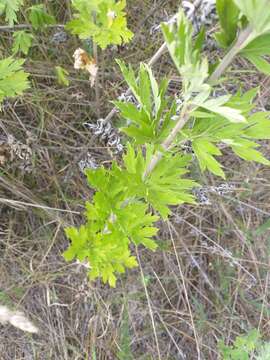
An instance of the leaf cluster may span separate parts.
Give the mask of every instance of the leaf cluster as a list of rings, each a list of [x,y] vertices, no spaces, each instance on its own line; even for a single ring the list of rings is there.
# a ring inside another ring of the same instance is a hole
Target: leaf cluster
[[[120,45],[123,43],[130,41],[133,36],[132,32],[127,27],[126,15],[124,11],[126,4],[126,0],[121,0],[117,1],[113,0],[96,0],[92,1],[84,0],[73,0],[72,4],[75,10],[74,19],[69,22],[66,27],[70,32],[78,36],[82,39],[92,38],[94,42],[98,44],[103,50],[109,45]]]
[[[240,29],[246,26],[247,22],[252,28],[252,33],[247,43],[241,53],[241,55],[247,59],[261,72],[267,75],[270,75],[270,65],[265,56],[270,56],[269,38],[270,40],[270,5],[269,0],[216,0],[217,11],[219,16],[221,30],[214,35],[220,46],[226,48],[233,44]]]
[[[262,341],[261,339],[261,335],[257,329],[254,329],[249,331],[246,335],[241,335],[237,336],[233,344],[230,346],[225,345],[223,341],[219,341],[218,347],[223,360],[247,360],[251,359],[262,360],[267,360],[269,357],[269,344]]]
[[[150,67],[144,63],[140,65],[138,78],[137,80],[134,71],[131,66],[127,67],[122,61],[117,61],[120,67],[123,75],[136,100],[137,104],[127,102],[115,101],[114,104],[120,111],[121,116],[125,119],[127,126],[122,127],[121,131],[135,140],[137,144],[143,144],[148,143],[159,144],[168,135],[175,123],[172,118],[176,111],[176,106],[175,102],[169,103],[169,99],[166,95],[168,84],[168,79],[162,79],[160,86],[157,82]]]
[[[162,24],[162,31],[171,57],[182,79],[182,87],[185,100],[189,100],[194,93],[209,93],[209,85],[205,82],[209,75],[208,62],[201,52],[204,39],[204,33],[203,29],[193,41],[193,29],[191,24],[182,11],[179,11],[176,24]]]
[[[24,2],[24,0],[0,0],[0,15],[4,14],[6,22],[11,26],[13,26],[17,21],[17,13]]]
[[[205,111],[205,109],[200,108],[193,113],[193,128],[185,127],[179,137],[180,141],[187,139],[191,142],[194,153],[197,158],[202,171],[208,170],[218,176],[225,177],[221,164],[217,161],[216,157],[222,155],[222,147],[230,147],[236,155],[245,160],[250,161],[255,161],[267,165],[270,163],[257,149],[259,145],[255,140],[270,139],[270,126],[269,113],[265,112],[257,112],[250,114],[250,112],[253,108],[252,100],[257,93],[258,89],[253,89],[244,94],[239,93],[229,99],[226,107],[228,111],[221,112]],[[245,121],[235,122],[233,117],[235,110],[239,110]],[[230,111],[232,111],[232,117],[230,117]]]
[[[154,251],[157,246],[153,238],[157,234],[158,230],[154,225],[159,219],[158,213],[165,218],[171,213],[167,205],[174,205],[186,202],[194,202],[193,197],[187,191],[196,184],[191,180],[180,178],[186,171],[185,167],[188,161],[188,157],[166,156],[159,164],[148,179],[143,177],[154,150],[152,146],[148,146],[144,156],[141,148],[137,150],[129,143],[127,151],[123,158],[123,166],[121,167],[114,162],[111,169],[100,168],[86,171],[87,179],[90,186],[96,190],[92,203],[86,202],[86,224],[77,229],[73,227],[65,230],[71,241],[70,247],[64,254],[66,260],[72,260],[75,256],[78,260],[89,262],[90,268],[89,277],[93,279],[100,277],[114,287],[117,273],[123,273],[125,269],[135,267],[137,263],[130,250],[130,244],[137,246],[141,244]]]
[[[24,90],[26,90],[29,86],[28,78],[28,74],[23,71],[22,66],[25,60],[14,60],[11,56],[0,61],[0,102],[2,102],[5,97],[14,97],[22,94]]]
[[[44,4],[37,4],[27,8],[26,12],[29,13],[28,18],[29,23],[33,26],[34,30],[39,30],[43,28],[47,25],[55,24],[55,20],[54,16],[48,14]],[[11,26],[18,22],[18,12],[24,4],[24,0],[0,0],[0,16],[4,13],[6,22]]]
[[[55,24],[56,22],[54,17],[47,12],[44,4],[38,4],[30,7],[26,9],[26,14],[28,22],[31,24],[34,30],[43,30],[46,26]],[[24,0],[0,0],[0,17],[3,13],[5,15],[5,19],[12,28],[18,21],[18,12],[24,4]],[[28,31],[22,30],[14,31],[13,36],[13,42],[12,51],[13,55],[21,52],[22,54],[27,55],[32,44],[34,37],[32,33]]]
[[[194,38],[191,24],[180,10],[176,24],[166,24],[162,26],[164,37],[171,57],[181,78],[182,85],[177,99],[172,99],[168,94],[168,80],[164,79],[158,82],[148,65],[140,64],[137,77],[133,68],[118,60],[123,75],[135,98],[135,104],[128,101],[115,101],[124,125],[120,130],[130,139],[121,163],[113,162],[112,167],[86,171],[88,182],[95,191],[92,202],[86,204],[86,223],[78,228],[68,228],[66,232],[72,243],[64,255],[68,261],[76,258],[89,263],[91,280],[100,277],[114,287],[117,274],[125,272],[125,268],[136,266],[136,260],[131,253],[131,245],[136,246],[141,244],[152,250],[156,248],[155,237],[158,231],[155,224],[160,219],[166,219],[170,214],[170,206],[195,202],[190,192],[197,182],[183,176],[187,173],[191,159],[197,159],[201,171],[209,171],[218,176],[225,178],[222,164],[216,159],[221,155],[224,147],[229,148],[239,157],[247,161],[255,161],[266,165],[270,163],[258,149],[260,140],[270,139],[270,114],[266,112],[256,112],[253,103],[259,91],[257,88],[246,92],[239,91],[234,95],[215,96],[215,91],[207,59],[203,56],[204,30]],[[246,2],[239,0],[217,0],[221,26],[219,34],[215,36],[223,47],[233,46],[229,54],[244,56],[261,70],[266,68],[264,56],[269,54],[268,45],[269,36],[267,15],[262,17],[263,25],[254,24],[258,19],[261,5],[254,12],[254,19],[250,10],[251,0]],[[104,0],[89,2],[82,0],[73,0],[74,5],[80,15],[73,23],[75,33],[84,38],[95,35],[96,20]],[[247,26],[248,20],[254,28],[240,48],[234,48],[239,29]],[[188,156],[183,154],[182,145],[191,144],[194,155]],[[89,14],[95,17],[85,32],[86,18],[82,21],[81,15],[86,16],[89,24]],[[250,346],[236,343],[235,354],[242,347]],[[108,17],[107,7],[104,16]]]

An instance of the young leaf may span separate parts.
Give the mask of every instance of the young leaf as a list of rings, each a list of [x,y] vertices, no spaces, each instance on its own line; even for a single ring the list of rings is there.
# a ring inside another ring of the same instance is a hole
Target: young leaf
[[[202,171],[208,170],[214,174],[221,177],[225,180],[225,175],[222,169],[222,167],[214,157],[213,155],[221,155],[221,153],[219,149],[212,143],[205,139],[198,139],[192,142],[192,147],[197,158],[199,162],[200,167]]]
[[[228,101],[230,97],[226,96],[221,96],[223,97],[215,98],[202,102],[200,102],[196,101],[196,97],[193,101],[194,104],[203,108],[211,112],[218,114],[232,122],[245,122],[246,120],[244,116],[242,115],[242,111],[241,109],[237,109],[232,107],[224,106]]]
[[[255,150],[255,148],[259,146],[258,144],[246,139],[241,138],[243,139],[237,138],[231,145],[231,146],[233,150],[237,155],[245,160],[250,161],[255,161],[266,165],[270,165],[270,161],[265,158],[259,151]]]
[[[266,33],[258,37],[250,43],[242,50],[241,55],[245,57],[247,59],[261,72],[267,75],[270,75],[270,63],[262,57],[268,55],[270,55],[270,34]]]
[[[236,155],[248,161],[254,161],[265,164],[269,164],[269,162],[256,148],[260,145],[250,140],[255,139],[270,139],[270,127],[269,114],[265,112],[259,112],[248,115],[253,108],[252,100],[256,95],[259,89],[255,88],[243,94],[239,93],[231,97],[227,103],[242,111],[246,118],[246,122],[234,123],[219,115],[214,115],[208,112],[196,111],[194,113],[195,121],[192,128],[185,127],[179,137],[179,141],[189,140],[192,144],[192,147],[199,162],[202,171],[209,170],[217,175],[224,176],[220,165],[215,161],[214,156],[220,156],[220,150],[213,146],[213,144],[223,143],[232,148]]]
[[[68,86],[69,86],[69,80],[67,76],[69,75],[69,72],[65,69],[60,66],[56,66],[55,69],[56,74],[59,85]]]
[[[242,14],[246,16],[249,22],[257,35],[260,35],[269,31],[270,31],[270,11],[269,0],[234,0],[235,3],[240,10],[241,10]]]
[[[23,5],[24,0],[0,0],[0,15],[5,14],[5,19],[11,27],[12,26],[17,22],[17,13],[22,5]]]
[[[0,61],[0,102],[6,97],[14,97],[22,94],[24,90],[26,90],[29,86],[28,78],[29,74],[25,73],[22,68],[24,60],[15,60],[11,57],[1,60]]]
[[[214,34],[219,43],[222,47],[226,47],[230,46],[235,39],[237,34],[239,14],[239,9],[235,4],[233,0],[216,0],[216,7],[219,18],[220,24],[222,29],[221,32]]]
[[[168,25],[166,24],[162,24],[162,30],[170,55],[176,66],[182,78],[183,84],[183,90],[186,100],[192,97],[194,93],[199,93],[204,92],[208,94],[210,87],[205,81],[209,75],[207,58],[202,58],[200,53],[197,48],[194,48],[192,38],[193,30],[191,24],[187,19],[182,10],[178,12],[177,25],[173,24]],[[197,43],[195,39],[195,46]]]
[[[127,27],[126,15],[124,11],[126,4],[126,0],[121,0],[117,1],[113,0],[95,0],[90,2],[87,0],[73,0],[72,5],[76,11],[74,19],[67,24],[66,28],[74,34],[79,36],[82,39],[86,39],[90,37],[104,50],[110,44],[120,45],[131,40],[133,36],[132,32]]]
[[[30,10],[29,20],[31,24],[35,30],[42,30],[45,26],[50,25],[52,25],[56,23],[54,16],[48,14],[46,11],[44,4],[37,4],[39,5],[34,5],[29,8],[28,10]]]
[[[13,54],[18,54],[16,53],[21,52],[25,55],[27,55],[32,44],[33,38],[34,38],[32,34],[27,32],[23,30],[19,31],[17,31],[13,33],[13,41],[14,39],[12,50]]]
[[[167,133],[169,128],[173,126],[173,121],[166,114],[161,127],[161,120],[168,103],[165,93],[168,85],[168,80],[162,80],[160,86],[157,82],[149,66],[144,64],[140,64],[138,79],[137,81],[132,67],[127,67],[122,61],[117,61],[120,67],[127,83],[132,91],[135,97],[138,102],[138,106],[128,102],[127,103],[119,101],[113,102],[120,111],[121,116],[126,120],[128,125],[121,128],[121,131],[127,135],[134,138],[137,144],[152,143],[160,143],[161,141]],[[172,110],[175,108],[172,105]]]

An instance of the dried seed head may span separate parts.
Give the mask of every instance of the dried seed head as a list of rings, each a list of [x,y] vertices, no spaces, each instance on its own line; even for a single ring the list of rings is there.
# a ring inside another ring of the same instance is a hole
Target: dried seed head
[[[86,51],[80,48],[76,49],[73,55],[74,59],[74,68],[78,70],[82,69],[88,71],[90,75],[89,79],[91,84],[91,87],[93,87],[96,80],[97,75],[98,71],[98,67],[94,59],[89,57],[89,56]]]
[[[115,152],[120,154],[123,150],[123,145],[121,144],[121,140],[119,135],[116,129],[114,129],[110,122],[108,122],[103,119],[99,119],[96,124],[86,123],[84,125],[91,130],[94,135],[98,137],[100,141],[109,147],[114,148]]]
[[[31,148],[28,144],[24,144],[21,142],[15,139],[13,135],[9,134],[4,138],[0,138],[0,167],[10,163],[24,172],[31,172],[33,169],[32,162],[33,156],[33,152]]]
[[[92,155],[88,152],[86,156],[87,157],[82,158],[78,164],[79,167],[81,172],[84,173],[84,170],[87,169],[97,169],[98,167],[98,165]]]
[[[221,183],[220,185],[216,186],[208,186],[196,188],[193,190],[194,196],[195,196],[198,203],[202,205],[211,205],[211,202],[208,196],[208,194],[217,194],[221,196],[223,196],[231,192],[235,191],[235,187],[233,184],[225,183]]]

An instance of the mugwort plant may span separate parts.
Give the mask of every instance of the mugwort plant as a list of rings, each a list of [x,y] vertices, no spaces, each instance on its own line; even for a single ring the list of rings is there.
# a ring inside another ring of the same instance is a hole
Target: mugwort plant
[[[132,67],[118,60],[121,71],[136,101],[114,101],[115,105],[126,124],[120,130],[128,139],[121,161],[114,161],[110,168],[101,167],[85,170],[88,182],[95,191],[92,201],[86,201],[85,223],[79,227],[70,227],[66,229],[66,234],[71,241],[69,248],[65,251],[64,256],[67,261],[75,259],[88,262],[90,279],[100,278],[114,287],[119,274],[124,273],[126,268],[137,267],[136,257],[132,255],[132,247],[142,245],[154,251],[158,248],[155,238],[159,230],[155,224],[161,219],[166,220],[171,213],[170,206],[196,202],[192,190],[198,185],[195,180],[187,176],[192,156],[183,152],[183,144],[190,144],[195,158],[202,172],[208,171],[225,180],[224,169],[219,159],[222,155],[222,144],[231,149],[235,155],[247,161],[255,161],[265,165],[270,163],[258,149],[260,145],[257,141],[270,138],[270,122],[268,113],[255,110],[254,100],[260,89],[255,88],[245,92],[240,89],[234,94],[216,95],[217,86],[226,81],[224,75],[236,57],[244,57],[261,72],[270,75],[270,66],[264,56],[270,54],[270,8],[268,0],[216,0],[216,8],[219,19],[219,31],[213,35],[216,42],[225,52],[225,56],[209,67],[209,61],[203,51],[205,35],[203,28],[194,36],[193,26],[181,9],[175,22],[161,25],[168,51],[181,78],[182,84],[178,99],[172,98],[168,95],[168,79],[156,80],[150,66],[141,63],[137,77]]]

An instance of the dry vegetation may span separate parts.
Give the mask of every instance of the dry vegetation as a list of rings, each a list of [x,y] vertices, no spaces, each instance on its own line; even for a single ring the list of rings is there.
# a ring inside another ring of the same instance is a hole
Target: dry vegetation
[[[179,2],[162,0],[138,0],[129,2],[129,23],[136,36],[127,47],[110,49],[101,54],[99,84],[101,97],[98,110],[94,90],[90,88],[87,75],[73,69],[72,53],[81,43],[70,35],[65,43],[57,45],[50,40],[59,29],[51,28],[37,37],[26,67],[31,74],[32,88],[19,100],[6,102],[0,117],[0,141],[8,134],[13,136],[16,142],[29,148],[32,165],[26,169],[22,165],[23,160],[15,156],[0,167],[0,303],[24,311],[40,330],[38,334],[29,335],[11,326],[0,326],[0,360],[26,359],[51,360],[109,359],[135,360],[218,359],[217,341],[223,338],[229,343],[239,334],[246,333],[249,329],[258,328],[265,339],[269,341],[270,325],[269,271],[270,237],[267,226],[261,227],[270,217],[269,192],[270,169],[260,165],[244,163],[228,152],[224,160],[229,182],[236,190],[223,196],[211,194],[211,205],[186,206],[173,209],[174,216],[166,223],[160,224],[159,242],[161,249],[154,254],[143,249],[139,250],[140,267],[120,279],[116,290],[99,283],[88,283],[84,265],[66,263],[61,255],[68,243],[63,231],[65,224],[80,224],[84,200],[92,196],[77,162],[89,151],[99,163],[111,163],[111,154],[82,126],[85,121],[96,122],[99,111],[103,118],[112,107],[110,101],[121,94],[123,82],[116,64],[111,60],[119,57],[134,64],[151,57],[163,40],[161,34],[150,35],[150,28],[175,11]],[[265,109],[269,103],[269,80],[249,72],[235,71],[235,83],[247,88],[261,84],[261,93],[257,100],[258,108]],[[170,59],[165,55],[154,69],[157,75],[170,74],[176,81],[172,82],[171,91],[177,91],[178,82],[170,66]],[[65,67],[70,73],[70,86],[66,88],[57,85],[54,72],[56,64]],[[69,10],[64,2],[51,2],[60,24],[69,19]],[[1,31],[0,52],[3,56],[8,54],[12,32]],[[206,175],[199,180],[207,186],[219,185],[221,180]],[[270,145],[265,143],[263,153],[270,158]],[[192,172],[196,179],[200,176],[195,163]]]

